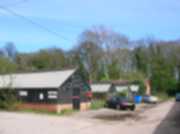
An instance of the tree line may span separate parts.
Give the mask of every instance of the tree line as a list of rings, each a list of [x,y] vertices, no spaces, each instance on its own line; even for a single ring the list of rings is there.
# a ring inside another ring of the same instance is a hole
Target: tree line
[[[119,79],[131,80],[135,80],[142,81],[146,79],[152,80],[151,81],[154,93],[159,92],[165,92],[171,94],[175,93],[179,89],[180,63],[180,40],[166,41],[149,38],[138,40],[130,40],[127,36],[123,35],[101,26],[88,29],[81,33],[74,47],[70,51],[65,51],[60,48],[51,48],[39,50],[38,52],[25,53],[21,53],[17,51],[13,43],[7,43],[0,51],[0,70],[1,74],[5,73],[18,72],[26,72],[39,71],[54,70],[70,68],[78,67],[82,69],[86,69],[88,71],[91,80],[96,81],[121,80]]]

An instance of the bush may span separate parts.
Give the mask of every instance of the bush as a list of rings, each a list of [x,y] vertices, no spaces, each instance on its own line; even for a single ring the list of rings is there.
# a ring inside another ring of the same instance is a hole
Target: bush
[[[137,92],[141,95],[144,95],[145,94],[145,90],[146,88],[144,82],[145,81],[138,81],[137,83],[139,86],[139,92]]]
[[[128,91],[121,91],[123,92],[119,92],[118,91],[117,96],[123,97],[127,97],[128,95]]]
[[[17,100],[15,91],[8,89],[6,90],[0,90],[0,109],[10,110],[14,110],[15,109],[18,102]]]
[[[173,95],[175,90],[177,86],[177,81],[174,77],[174,73],[172,73],[174,68],[172,65],[168,64],[166,64],[166,62],[161,59],[157,59],[156,63],[153,65],[152,70],[151,82],[152,86],[152,92],[155,94],[160,93],[164,93],[171,94]]]
[[[176,93],[180,93],[180,82],[178,82],[180,81],[176,82],[176,86],[172,87],[169,91],[168,89],[168,92],[167,92],[169,96],[175,96]]]
[[[105,103],[105,101],[103,100],[93,100],[91,103],[91,109],[96,110],[104,107]]]

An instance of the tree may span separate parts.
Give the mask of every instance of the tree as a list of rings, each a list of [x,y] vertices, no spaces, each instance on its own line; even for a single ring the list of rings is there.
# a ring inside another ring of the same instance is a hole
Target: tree
[[[111,64],[110,64],[108,68],[109,72],[109,76],[111,80],[116,80],[120,78],[120,72],[118,68],[118,64],[116,60],[113,60]]]
[[[15,59],[17,54],[17,50],[14,44],[15,43],[9,42],[4,46],[4,48],[6,52],[8,57],[13,60]]]
[[[149,59],[149,57],[147,52],[147,48],[144,46],[138,46],[138,47],[134,49],[134,54],[136,66],[137,69],[145,74],[146,74],[147,77],[148,73],[147,75],[148,70],[148,64],[150,64]]]
[[[85,41],[87,42],[82,42],[77,49],[79,57],[81,61],[81,62],[86,69],[86,71],[87,69],[90,75],[91,73],[91,78],[93,79],[97,79],[96,75],[99,69],[99,62],[101,62],[101,57],[103,52],[101,48],[97,45],[92,42],[91,42]]]
[[[16,104],[17,100],[15,96],[15,92],[16,91],[12,90],[11,84],[13,83],[13,79],[11,79],[11,73],[14,73],[16,70],[16,64],[12,62],[12,61],[5,57],[0,57],[0,73],[1,75],[8,74],[10,78],[11,81],[10,82],[8,86],[5,88],[8,88],[4,90],[0,90],[0,109],[4,109],[9,110],[14,109]],[[3,76],[1,76],[1,80],[2,78],[1,82],[3,82]],[[3,84],[5,83],[0,83]]]
[[[113,64],[114,59],[113,55],[113,51],[122,47],[126,46],[128,43],[129,42],[127,37],[111,30],[101,26],[97,26],[99,27],[94,27],[90,29],[84,31],[81,35],[79,39],[78,49],[80,50],[80,56],[83,61],[84,65],[92,76],[93,79],[97,80],[105,79],[109,79],[109,71],[108,69],[111,64]]]
[[[7,74],[8,72],[8,74],[12,73],[16,71],[16,64],[9,60],[8,58],[4,57],[0,57],[0,74]]]
[[[157,45],[150,46],[151,52],[151,71],[151,80],[154,93],[155,92],[163,92],[168,93],[177,88],[176,87],[177,82],[174,76],[174,64],[169,61],[169,57],[166,57],[167,52],[162,48],[164,48],[163,44],[155,44]]]
[[[62,69],[66,67],[67,66],[65,54],[63,50],[55,48],[52,48],[48,49],[40,50],[39,52],[27,54],[18,54],[16,58],[16,63],[18,64],[18,68],[27,71],[32,71],[43,70],[47,70],[54,69],[52,70]]]

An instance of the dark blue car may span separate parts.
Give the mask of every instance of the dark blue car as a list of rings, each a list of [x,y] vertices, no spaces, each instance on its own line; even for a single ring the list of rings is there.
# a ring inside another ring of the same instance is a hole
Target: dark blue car
[[[112,97],[106,101],[106,105],[105,106],[109,108],[117,109],[121,110],[125,110],[130,109],[128,110],[134,111],[136,107],[134,103],[134,102],[129,101],[127,98],[122,97],[118,97],[114,96],[116,97]]]

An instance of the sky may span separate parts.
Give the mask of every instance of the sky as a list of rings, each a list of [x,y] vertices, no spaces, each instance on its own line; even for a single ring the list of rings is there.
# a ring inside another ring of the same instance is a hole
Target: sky
[[[80,35],[83,31],[92,27],[102,25],[127,36],[132,40],[144,38],[149,36],[164,40],[173,40],[180,39],[180,0],[0,0],[0,47],[3,47],[6,42],[14,42],[18,50],[22,52],[27,52],[36,51],[42,48],[57,47],[67,50],[71,49],[76,43]],[[43,29],[36,25],[34,25],[21,18],[15,16],[8,12],[1,9],[1,5],[13,11],[18,14],[25,16],[25,17],[58,34],[58,35],[53,34]]]

